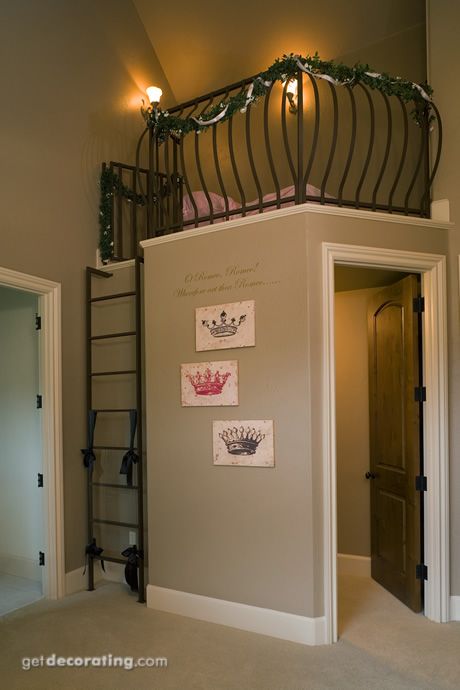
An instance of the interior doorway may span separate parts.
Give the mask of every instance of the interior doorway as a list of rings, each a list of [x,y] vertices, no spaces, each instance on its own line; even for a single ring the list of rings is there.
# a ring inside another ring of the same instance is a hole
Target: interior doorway
[[[60,284],[0,267],[0,305],[2,357],[0,403],[2,407],[2,447],[0,455],[3,482],[2,509],[2,531],[5,538],[0,546],[0,571],[8,577],[9,591],[5,590],[2,599],[1,614],[42,596],[53,599],[61,598],[65,594],[62,445],[61,343]]]
[[[348,591],[347,616],[343,617],[343,603],[339,596],[339,621],[350,619],[350,593],[367,585],[362,577],[371,577],[414,612],[423,611],[423,580],[416,567],[423,562],[423,486],[417,479],[423,475],[423,404],[415,400],[414,392],[423,386],[423,347],[421,323],[420,275],[399,272],[337,265],[335,269],[335,364],[336,399],[338,559],[339,591]]]
[[[42,570],[39,564],[39,554],[44,552],[44,514],[42,502],[43,493],[39,487],[39,477],[43,477],[42,437],[40,412],[37,396],[40,390],[39,369],[39,332],[36,327],[36,316],[38,312],[38,297],[34,294],[7,287],[0,287],[0,350],[2,354],[0,364],[0,436],[2,443],[0,466],[2,481],[0,487],[0,521],[2,525],[0,536],[0,615],[38,600],[43,596]]]
[[[424,472],[428,489],[424,499],[425,507],[423,519],[424,531],[424,563],[429,578],[425,581],[424,612],[426,617],[437,622],[449,621],[449,514],[448,485],[447,364],[445,256],[371,247],[323,243],[323,350],[325,354],[323,373],[323,482],[325,642],[332,643],[338,639],[337,618],[337,475],[335,397],[335,330],[334,307],[335,285],[334,274],[336,265],[394,270],[420,275],[421,291],[425,301],[425,311],[422,322],[422,329],[425,352],[423,371],[425,389],[423,443]]]

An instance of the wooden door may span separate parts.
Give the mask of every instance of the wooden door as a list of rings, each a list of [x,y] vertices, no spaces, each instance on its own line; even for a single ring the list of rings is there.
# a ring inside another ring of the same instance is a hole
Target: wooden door
[[[416,401],[415,388],[421,385],[419,367],[419,316],[414,311],[414,299],[418,293],[417,276],[409,276],[374,295],[368,313],[369,329],[370,471],[367,475],[371,483],[371,576],[414,611],[422,611],[423,582],[416,578],[416,566],[421,563],[421,494],[416,489],[416,476],[420,474],[421,464],[420,444],[421,416],[421,405]]]

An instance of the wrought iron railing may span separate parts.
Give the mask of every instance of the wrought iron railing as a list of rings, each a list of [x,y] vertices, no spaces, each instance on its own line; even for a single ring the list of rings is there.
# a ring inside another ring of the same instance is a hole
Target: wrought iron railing
[[[111,170],[144,199],[144,205],[133,203],[129,206],[121,193],[114,193],[112,230],[115,256],[121,258],[134,255],[137,242],[142,239],[285,207],[289,205],[310,203],[426,217],[430,215],[431,188],[439,162],[442,140],[441,120],[435,104],[413,116],[413,104],[358,83],[353,87],[333,84],[300,72],[298,76],[297,112],[291,112],[286,83],[274,82],[260,102],[224,122],[212,125],[206,131],[158,141],[154,129],[146,129],[139,143],[136,167],[111,162]],[[252,77],[169,109],[169,114],[183,117],[200,116],[217,103],[246,88],[253,81]]]

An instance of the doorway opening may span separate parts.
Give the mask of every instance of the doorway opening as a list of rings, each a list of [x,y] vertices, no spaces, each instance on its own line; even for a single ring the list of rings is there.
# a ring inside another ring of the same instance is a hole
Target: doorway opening
[[[423,374],[426,397],[424,404],[423,452],[424,470],[428,490],[424,495],[424,560],[427,576],[424,586],[424,612],[426,617],[437,622],[449,621],[449,559],[447,385],[446,291],[445,270],[445,256],[377,248],[323,243],[323,292],[324,300],[323,345],[324,357],[323,380],[323,489],[325,640],[328,644],[338,640],[337,598],[337,561],[338,549],[337,520],[337,482],[335,328],[334,308],[335,294],[335,266],[339,265],[389,270],[419,275],[425,307],[421,328],[424,346]]]
[[[37,405],[37,396],[40,390],[39,371],[39,333],[36,329],[36,315],[38,311],[38,297],[34,294],[7,287],[0,287],[0,350],[2,354],[0,365],[0,436],[2,443],[0,462],[2,481],[0,488],[0,520],[2,527],[0,534],[0,615],[37,600],[43,596],[42,572],[39,563],[39,552],[44,553],[44,521],[41,491],[38,486],[38,478],[43,476],[42,442],[40,410]]]
[[[30,603],[42,597],[56,599],[64,595],[64,558],[62,446],[60,284],[0,267],[0,336],[2,359],[0,366],[0,403],[2,410],[0,425],[2,448],[0,459],[3,480],[0,492],[1,501],[2,533],[0,547],[0,615]]]
[[[423,515],[423,401],[416,393],[423,389],[423,351],[422,332],[423,302],[420,295],[420,275],[394,271],[337,265],[334,272],[335,288],[335,363],[337,464],[337,514],[339,605],[339,636],[353,616],[353,603],[366,590],[369,597],[379,592],[377,588],[361,578],[371,578],[415,613],[423,611],[424,582],[420,568],[424,552]]]

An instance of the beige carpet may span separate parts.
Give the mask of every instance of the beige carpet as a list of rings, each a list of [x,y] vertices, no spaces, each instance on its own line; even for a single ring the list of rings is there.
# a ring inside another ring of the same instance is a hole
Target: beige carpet
[[[59,602],[41,601],[0,619],[0,681],[3,688],[23,690],[33,689],[118,690],[310,690],[322,689],[433,690],[460,688],[460,623],[436,625],[412,613],[373,582],[364,578],[346,577],[341,581],[340,602],[340,642],[331,647],[308,647],[242,631],[150,610],[139,604],[123,586],[112,583],[101,585],[94,593],[82,592]],[[53,654],[65,656],[120,655],[138,657],[168,657],[168,668],[138,668],[131,670],[107,668],[35,668],[21,671],[21,658]]]

